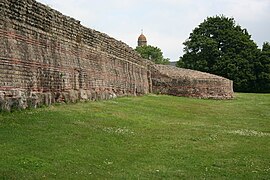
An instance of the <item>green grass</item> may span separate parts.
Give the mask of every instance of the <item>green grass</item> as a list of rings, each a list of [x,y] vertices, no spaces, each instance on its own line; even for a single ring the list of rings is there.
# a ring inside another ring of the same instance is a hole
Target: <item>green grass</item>
[[[216,100],[203,100],[190,98],[150,95],[142,97],[126,97],[108,101],[67,104],[10,113],[0,113],[0,179],[133,179],[270,179],[270,94],[242,94],[238,93],[235,100],[220,101]]]

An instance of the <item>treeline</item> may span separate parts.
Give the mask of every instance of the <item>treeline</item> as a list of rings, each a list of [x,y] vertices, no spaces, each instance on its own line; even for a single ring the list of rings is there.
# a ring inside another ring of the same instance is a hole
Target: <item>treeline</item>
[[[177,63],[177,66],[206,72],[222,76],[234,81],[234,90],[242,92],[270,92],[270,45],[267,41],[263,44],[262,49],[258,48],[255,42],[251,40],[251,36],[246,29],[241,28],[241,26],[236,24],[234,19],[226,17],[222,15],[222,16],[209,17],[197,27],[192,32],[189,37],[184,43],[184,54]]]
[[[149,45],[145,45],[143,46],[137,46],[135,50],[136,51],[144,58],[152,61],[157,64],[169,64],[169,58],[164,58],[163,53],[160,48]]]

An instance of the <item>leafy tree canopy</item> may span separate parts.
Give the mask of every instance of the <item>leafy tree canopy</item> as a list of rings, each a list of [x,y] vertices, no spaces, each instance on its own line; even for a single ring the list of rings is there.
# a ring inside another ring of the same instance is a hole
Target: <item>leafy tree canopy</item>
[[[163,54],[160,48],[149,45],[145,46],[137,46],[135,50],[144,58],[152,61],[157,64],[169,64],[169,60],[168,58],[164,58],[163,55]]]
[[[251,39],[251,37],[246,29],[242,29],[239,25],[236,24],[234,19],[222,16],[208,17],[206,20],[193,30],[189,37],[183,44],[185,45],[184,50],[184,55],[180,59],[177,65],[181,67],[203,71],[215,74],[228,78],[234,81],[234,89],[237,91],[252,91],[254,83],[256,80],[256,75],[254,72],[254,63],[260,52],[255,43]]]
[[[254,65],[254,69],[256,76],[256,80],[254,83],[254,87],[256,92],[270,92],[270,44],[269,42],[265,42],[263,45],[261,52],[258,58],[255,62]]]

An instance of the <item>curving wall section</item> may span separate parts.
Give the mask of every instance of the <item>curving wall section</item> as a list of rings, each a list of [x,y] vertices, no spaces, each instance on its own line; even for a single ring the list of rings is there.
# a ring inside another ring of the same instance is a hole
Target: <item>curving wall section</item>
[[[149,80],[150,75],[147,65],[147,61],[143,60],[135,51],[124,43],[116,40],[103,33],[82,26],[79,21],[64,15],[59,12],[33,0],[1,0],[0,9],[1,9],[0,22],[0,109],[25,108],[65,101],[76,101],[82,99],[89,99],[93,100],[102,99],[108,99],[118,96],[144,94],[149,92]]]
[[[233,99],[233,83],[231,80],[218,76],[207,73],[202,72],[188,69],[179,68],[171,66],[161,65],[151,65],[152,78],[152,88],[154,93],[161,94],[167,94],[177,96],[194,97],[198,98],[219,99]]]
[[[42,105],[49,105],[56,102],[65,102],[83,100],[91,100],[108,99],[126,95],[135,95],[146,94],[151,92],[181,96],[187,96],[203,98],[228,99],[233,97],[232,81],[221,77],[201,72],[161,65],[155,65],[151,62],[141,58],[142,57],[126,44],[111,37],[105,34],[83,26],[76,20],[33,0],[0,0],[0,110],[23,109],[30,107],[36,107]]]

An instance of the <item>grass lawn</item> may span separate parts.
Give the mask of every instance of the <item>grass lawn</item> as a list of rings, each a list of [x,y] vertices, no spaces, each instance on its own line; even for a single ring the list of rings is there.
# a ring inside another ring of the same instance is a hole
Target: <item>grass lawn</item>
[[[0,179],[133,179],[270,179],[270,94],[248,94],[236,93],[236,99],[223,101],[152,95],[140,97],[125,97],[107,101],[57,105],[43,108],[7,113],[0,113]]]

